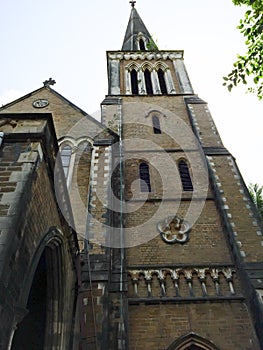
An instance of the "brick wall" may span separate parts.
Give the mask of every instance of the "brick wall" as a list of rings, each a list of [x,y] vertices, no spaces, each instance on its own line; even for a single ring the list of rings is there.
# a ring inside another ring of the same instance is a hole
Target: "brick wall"
[[[167,349],[170,344],[175,340],[191,331],[206,339],[212,339],[213,343],[221,350],[249,350],[258,350],[260,349],[248,315],[246,305],[241,302],[223,302],[219,303],[210,303],[182,304],[166,305],[162,304],[154,305],[129,305],[130,325],[130,350],[153,349]]]

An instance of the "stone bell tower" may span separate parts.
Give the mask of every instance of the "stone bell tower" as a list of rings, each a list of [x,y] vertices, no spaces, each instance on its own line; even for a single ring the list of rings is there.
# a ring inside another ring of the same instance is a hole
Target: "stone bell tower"
[[[114,206],[109,244],[112,252],[109,294],[112,305],[110,321],[114,336],[109,349],[196,349],[263,349],[262,323],[263,256],[262,226],[234,158],[223,145],[206,103],[194,93],[184,64],[183,51],[172,50],[160,51],[138,13],[133,0],[131,12],[121,51],[107,51],[109,89],[108,94],[102,104],[102,122],[119,134],[120,141],[113,153],[113,201]]]

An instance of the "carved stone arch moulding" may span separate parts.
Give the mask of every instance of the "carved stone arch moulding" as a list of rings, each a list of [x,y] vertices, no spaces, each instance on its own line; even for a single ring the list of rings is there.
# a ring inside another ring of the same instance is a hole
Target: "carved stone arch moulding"
[[[219,348],[215,346],[212,342],[192,332],[188,333],[189,334],[184,335],[172,343],[167,349],[168,350],[188,350],[192,345],[196,347],[197,349],[210,350],[220,350]]]
[[[139,44],[140,40],[143,40],[145,46],[145,50],[147,50],[147,44],[148,40],[147,39],[142,32],[139,32],[137,35],[136,40],[138,51],[140,48]]]
[[[41,257],[46,247],[53,249],[55,247],[60,247],[62,252],[64,250],[65,238],[62,231],[56,227],[50,227],[44,235],[39,243],[31,260],[31,264],[27,268],[26,277],[23,283],[22,291],[20,296],[19,303],[25,307],[26,305],[30,289],[31,288],[34,275]]]
[[[65,137],[65,138],[58,140],[58,142],[60,150],[64,147],[66,146],[70,146],[72,150],[73,149],[76,148],[76,144],[77,144],[75,139],[70,137]]]
[[[132,62],[126,66],[126,69],[130,72],[134,69],[137,73],[140,69],[140,65],[139,64],[135,62]]]
[[[67,136],[60,140],[59,141],[59,146],[61,150],[64,146],[70,146],[72,150],[72,154],[76,153],[79,149],[83,148],[83,145],[86,144],[90,146],[92,149],[93,145],[93,141],[94,142],[91,138],[87,137],[81,137],[77,139],[70,137]]]
[[[141,69],[143,72],[147,69],[151,72],[153,71],[154,67],[151,63],[147,62],[143,62],[145,63],[141,64]]]
[[[157,110],[152,110],[146,114],[145,117],[145,118],[152,117],[154,115],[155,115],[159,117],[163,117],[167,118],[167,116],[161,112]]]
[[[189,240],[190,236],[190,232],[191,228],[189,223],[183,219],[177,216],[167,216],[164,220],[160,221],[157,225],[157,228],[164,242],[171,244],[178,243],[184,244],[185,243]]]
[[[15,349],[20,349],[20,340],[25,336],[29,321],[25,317],[29,311],[34,315],[38,315],[33,308],[34,302],[30,301],[30,296],[32,287],[35,295],[40,295],[40,300],[44,311],[45,319],[44,324],[41,318],[37,317],[30,318],[33,333],[36,327],[41,327],[41,339],[43,340],[45,349],[65,349],[67,325],[65,321],[65,317],[66,309],[64,308],[66,289],[67,274],[65,261],[66,241],[62,231],[56,227],[50,227],[48,231],[44,234],[39,243],[29,265],[28,265],[20,296],[18,300],[19,307],[16,310],[19,315],[15,317],[14,331],[12,333],[8,343]],[[38,275],[37,284],[35,279]],[[37,340],[33,336],[33,341]],[[40,265],[40,271],[37,270]],[[41,293],[39,288],[42,288]]]
[[[154,68],[157,72],[159,68],[160,69],[161,69],[165,72],[167,70],[169,70],[169,66],[166,64],[162,62],[157,62],[154,66]]]

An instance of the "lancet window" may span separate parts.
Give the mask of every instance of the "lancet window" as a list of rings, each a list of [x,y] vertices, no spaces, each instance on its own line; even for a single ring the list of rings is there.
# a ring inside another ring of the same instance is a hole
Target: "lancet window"
[[[62,147],[60,152],[61,156],[61,159],[64,172],[66,178],[66,180],[69,174],[69,171],[70,163],[72,152],[72,147],[69,145],[67,144]]]
[[[160,121],[158,116],[157,115],[153,115],[152,118],[153,130],[154,134],[159,134],[163,133],[161,131]]]
[[[146,89],[146,91],[148,95],[152,95],[153,93],[153,88],[151,78],[151,74],[149,70],[147,69],[145,69],[144,74]]]
[[[131,76],[131,86],[132,94],[138,95],[138,84],[137,71],[134,69],[133,68],[130,74]]]
[[[139,39],[139,46],[140,50],[145,51],[146,50],[145,45],[145,43],[143,39],[141,39],[143,38]]]
[[[181,180],[183,191],[193,191],[193,186],[189,170],[187,163],[183,160],[180,160],[179,165],[178,163],[179,172]]]
[[[164,74],[164,72],[160,67],[157,72],[158,76],[159,83],[161,92],[163,93],[161,94],[167,94],[167,90]]]
[[[149,167],[147,163],[143,162],[139,165],[140,184],[140,188],[141,192],[151,192],[150,175],[149,171]]]

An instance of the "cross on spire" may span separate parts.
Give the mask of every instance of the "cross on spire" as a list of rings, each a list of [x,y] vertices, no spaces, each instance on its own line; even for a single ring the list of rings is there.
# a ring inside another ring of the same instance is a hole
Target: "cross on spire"
[[[130,1],[131,6],[134,7],[135,7],[135,5],[136,1],[132,0],[133,1]]]

